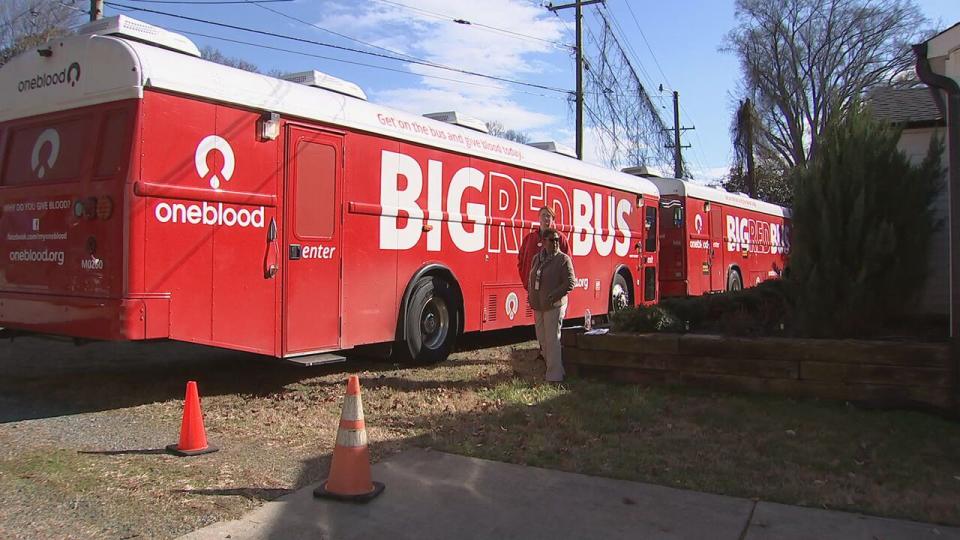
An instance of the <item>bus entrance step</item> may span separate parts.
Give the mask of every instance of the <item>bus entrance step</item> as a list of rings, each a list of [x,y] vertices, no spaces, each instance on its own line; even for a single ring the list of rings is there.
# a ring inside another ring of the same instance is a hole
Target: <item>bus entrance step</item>
[[[284,359],[288,362],[307,367],[315,366],[325,364],[345,362],[347,357],[332,353],[321,353],[319,354],[306,355],[302,356],[288,358]]]

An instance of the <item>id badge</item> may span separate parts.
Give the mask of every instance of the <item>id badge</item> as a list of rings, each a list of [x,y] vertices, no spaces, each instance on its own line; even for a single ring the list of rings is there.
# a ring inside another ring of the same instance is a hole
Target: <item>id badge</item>
[[[535,290],[539,290],[540,286],[541,275],[542,269],[537,269],[535,283]]]

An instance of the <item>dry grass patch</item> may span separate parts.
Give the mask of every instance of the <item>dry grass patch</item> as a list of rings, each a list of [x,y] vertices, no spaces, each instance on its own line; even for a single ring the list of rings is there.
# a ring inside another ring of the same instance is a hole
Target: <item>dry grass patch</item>
[[[235,518],[263,502],[323,479],[327,472],[347,374],[360,375],[372,456],[376,462],[412,446],[424,446],[477,457],[748,497],[960,525],[960,425],[918,413],[864,411],[844,404],[718,394],[667,388],[642,388],[575,379],[557,387],[515,377],[510,359],[512,349],[534,347],[534,343],[459,353],[442,365],[408,368],[370,360],[315,370],[290,369],[267,362],[226,360],[200,368],[94,374],[71,378],[68,385],[53,377],[0,383],[0,394],[16,401],[24,419],[0,424],[0,537],[171,538],[216,521]],[[222,451],[197,458],[183,459],[152,452],[177,439],[185,379],[199,380],[209,440]],[[33,412],[40,405],[58,414]]]

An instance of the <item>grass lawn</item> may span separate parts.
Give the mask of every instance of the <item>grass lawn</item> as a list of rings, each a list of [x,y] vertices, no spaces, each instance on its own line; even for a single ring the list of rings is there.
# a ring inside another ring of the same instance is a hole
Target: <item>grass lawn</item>
[[[575,379],[558,386],[530,383],[514,377],[478,392],[481,402],[492,404],[489,411],[477,417],[464,419],[474,426],[468,438],[458,429],[440,430],[430,435],[431,444],[439,449],[482,458],[792,504],[862,512],[870,514],[960,525],[960,424],[919,412],[865,410],[846,403],[700,391],[675,387],[641,387]]]
[[[70,377],[54,376],[0,379],[0,395],[23,413],[0,424],[0,537],[174,537],[218,520],[234,519],[262,502],[325,479],[348,373],[360,374],[372,458],[377,461],[416,445],[470,456],[765,500],[960,525],[960,424],[923,413],[863,410],[843,403],[700,392],[682,388],[640,387],[574,379],[559,386],[528,382],[515,377],[510,362],[511,349],[535,346],[529,343],[459,353],[441,365],[410,368],[372,360],[314,370],[283,369],[268,362],[239,361],[229,356],[206,363],[122,372],[92,372]],[[222,448],[220,452],[186,460],[156,450],[176,440],[182,410],[183,380],[199,380],[209,440]]]

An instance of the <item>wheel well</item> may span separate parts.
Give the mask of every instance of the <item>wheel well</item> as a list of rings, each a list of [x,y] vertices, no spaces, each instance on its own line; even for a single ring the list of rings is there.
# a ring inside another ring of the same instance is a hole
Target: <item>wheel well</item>
[[[743,275],[738,265],[731,265],[728,270],[727,277],[727,283],[729,283],[729,279],[735,272],[739,277],[741,281],[741,284],[743,284]]]
[[[632,274],[629,268],[625,265],[621,264],[616,269],[611,277],[610,288],[612,292],[613,283],[616,276],[619,275],[623,276],[627,283],[628,287],[628,293],[630,296],[630,300],[635,302],[636,298]],[[612,296],[608,300],[608,311],[612,310]]]
[[[399,314],[397,324],[397,339],[401,340],[406,339],[406,327],[405,323],[406,307],[413,289],[414,284],[422,278],[431,276],[443,278],[452,286],[459,314],[456,331],[458,335],[463,333],[464,323],[463,295],[459,282],[456,278],[451,270],[445,266],[440,264],[432,264],[423,267],[416,272],[407,283],[401,303],[399,307]]]

